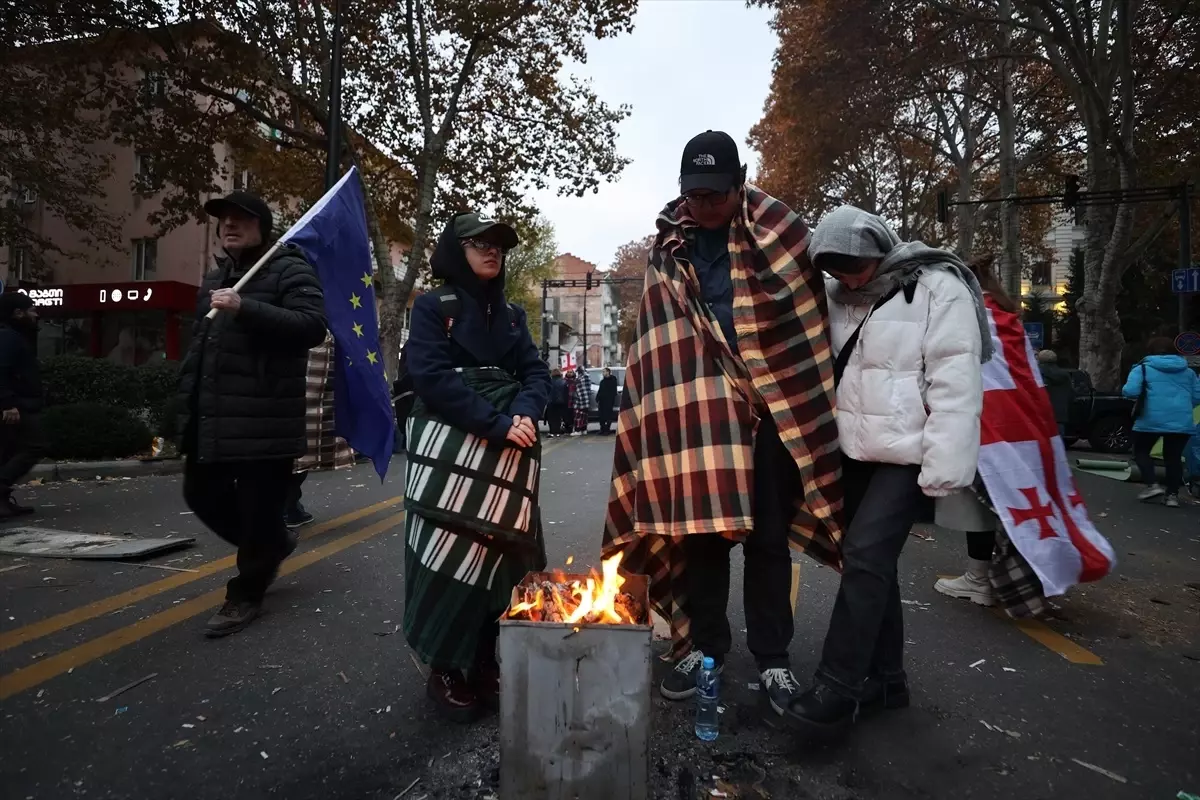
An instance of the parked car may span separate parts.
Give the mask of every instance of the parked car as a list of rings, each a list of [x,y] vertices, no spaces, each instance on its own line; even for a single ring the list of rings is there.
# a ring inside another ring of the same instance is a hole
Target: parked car
[[[1128,453],[1132,446],[1132,414],[1134,401],[1123,397],[1119,393],[1099,392],[1095,390],[1089,376],[1081,370],[1069,370],[1073,393],[1068,419],[1065,424],[1064,443],[1069,446],[1080,440],[1087,440],[1094,450],[1101,453],[1118,454]]]
[[[603,368],[589,368],[587,372],[591,381],[592,393],[588,415],[589,422],[598,421],[599,417],[596,396],[599,384],[603,377]],[[609,367],[617,381],[617,389],[614,407],[615,412],[619,412],[624,383],[625,367],[615,367]]]

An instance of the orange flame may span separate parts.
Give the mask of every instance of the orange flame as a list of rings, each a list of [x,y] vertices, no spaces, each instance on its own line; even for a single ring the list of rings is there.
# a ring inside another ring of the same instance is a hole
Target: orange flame
[[[602,562],[602,575],[597,575],[594,570],[586,580],[570,580],[558,570],[552,576],[552,582],[544,583],[535,590],[532,600],[515,603],[508,612],[509,617],[574,624],[579,623],[636,624],[636,619],[627,606],[627,599],[620,594],[626,579],[618,573],[622,555],[619,553]]]

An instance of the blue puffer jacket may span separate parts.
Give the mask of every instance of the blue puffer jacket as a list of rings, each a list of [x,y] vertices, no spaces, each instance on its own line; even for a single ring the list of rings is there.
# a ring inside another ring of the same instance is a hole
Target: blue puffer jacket
[[[1122,392],[1126,398],[1137,399],[1145,383],[1146,395],[1143,409],[1133,424],[1133,430],[1139,432],[1195,434],[1197,429],[1193,421],[1193,408],[1200,403],[1200,380],[1181,355],[1157,355],[1147,357],[1132,368]]]

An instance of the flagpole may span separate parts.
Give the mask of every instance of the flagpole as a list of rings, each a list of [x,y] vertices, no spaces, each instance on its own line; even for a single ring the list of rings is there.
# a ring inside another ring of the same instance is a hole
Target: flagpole
[[[341,148],[341,94],[342,72],[342,43],[340,5],[340,0],[334,0],[331,54],[331,71],[327,131],[328,143],[325,186],[328,191],[340,178]]]

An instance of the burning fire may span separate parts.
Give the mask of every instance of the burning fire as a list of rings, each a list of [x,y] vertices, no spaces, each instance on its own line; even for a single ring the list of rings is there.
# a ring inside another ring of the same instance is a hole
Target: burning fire
[[[570,579],[560,571],[556,571],[549,580],[523,586],[518,589],[523,599],[511,606],[507,617],[541,622],[621,624],[639,624],[642,614],[636,609],[638,605],[630,595],[620,592],[626,580],[618,573],[622,555],[619,553],[602,562],[602,575],[597,575],[595,571],[584,580]]]

